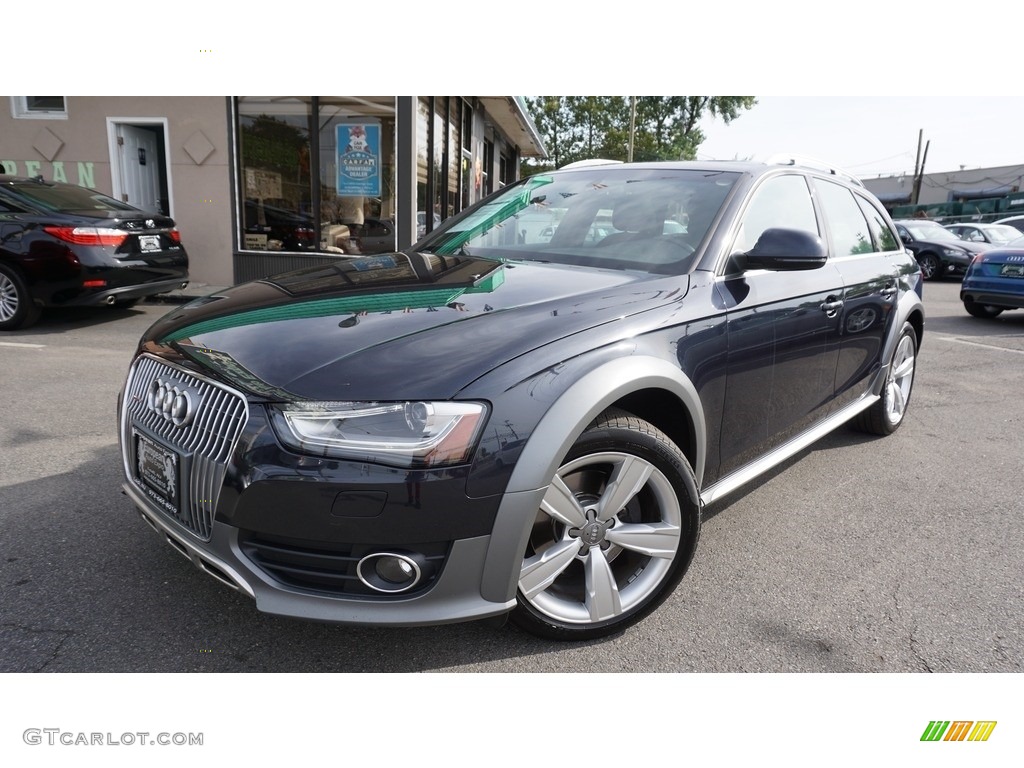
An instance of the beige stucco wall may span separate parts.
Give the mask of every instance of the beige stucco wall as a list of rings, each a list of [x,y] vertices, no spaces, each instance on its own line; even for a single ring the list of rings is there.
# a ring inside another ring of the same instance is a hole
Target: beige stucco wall
[[[223,97],[67,96],[67,119],[15,119],[7,96],[0,105],[0,159],[9,171],[22,175],[42,174],[48,180],[62,175],[67,182],[91,186],[107,194],[113,194],[107,118],[120,118],[129,123],[132,118],[164,118],[167,122],[167,150],[170,166],[169,190],[172,212],[190,256],[190,271],[193,282],[229,286],[232,282],[232,245],[230,195],[231,162],[228,141],[227,99]],[[189,141],[198,142],[199,133],[214,147],[208,157],[197,163],[184,148]]]

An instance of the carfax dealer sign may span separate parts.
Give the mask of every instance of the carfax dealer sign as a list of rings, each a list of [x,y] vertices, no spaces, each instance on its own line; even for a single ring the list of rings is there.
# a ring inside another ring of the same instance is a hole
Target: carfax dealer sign
[[[343,123],[336,126],[337,156],[337,195],[342,196],[364,196],[377,197],[381,196],[381,129],[380,123],[368,122]]]

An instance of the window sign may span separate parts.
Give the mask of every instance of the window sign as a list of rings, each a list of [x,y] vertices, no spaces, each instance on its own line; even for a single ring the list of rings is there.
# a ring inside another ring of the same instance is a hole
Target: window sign
[[[347,122],[336,125],[338,154],[337,167],[337,195],[342,196],[362,196],[379,197],[381,193],[381,125],[377,122],[364,122],[352,123]]]

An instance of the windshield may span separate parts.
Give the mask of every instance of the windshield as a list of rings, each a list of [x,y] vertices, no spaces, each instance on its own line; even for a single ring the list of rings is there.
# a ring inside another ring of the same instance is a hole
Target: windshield
[[[927,221],[904,224],[915,240],[934,241],[957,241],[962,239],[939,224]]]
[[[984,228],[984,230],[989,237],[992,243],[1004,244],[1021,237],[1020,231],[1013,227],[1008,225],[991,225]]]
[[[424,244],[424,250],[443,255],[468,255],[507,260],[536,260],[545,262],[677,274],[686,271],[739,174],[733,172],[626,168],[620,165],[580,171],[535,175],[487,200],[456,221],[445,225]]]

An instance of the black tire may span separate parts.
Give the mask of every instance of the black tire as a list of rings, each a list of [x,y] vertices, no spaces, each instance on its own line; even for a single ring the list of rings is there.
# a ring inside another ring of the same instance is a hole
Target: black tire
[[[967,312],[974,317],[984,319],[991,319],[996,317],[1003,312],[1003,308],[978,303],[968,300],[964,300],[964,306]]]
[[[14,330],[28,327],[36,321],[40,314],[39,308],[35,305],[24,281],[16,271],[4,265],[0,265],[0,330]]]
[[[888,368],[880,400],[856,417],[854,424],[860,430],[868,433],[885,436],[894,433],[903,423],[910,400],[914,380],[918,342],[917,335],[912,325],[905,323],[896,344]]]
[[[924,280],[936,280],[942,277],[943,273],[942,262],[937,256],[931,253],[925,253],[918,256],[918,261],[921,267]]]
[[[592,422],[572,447],[554,477],[537,516],[524,557],[512,622],[527,632],[547,639],[581,641],[615,634],[645,617],[666,599],[686,572],[696,547],[701,514],[696,482],[687,459],[668,437],[648,423],[622,411],[608,410]]]

